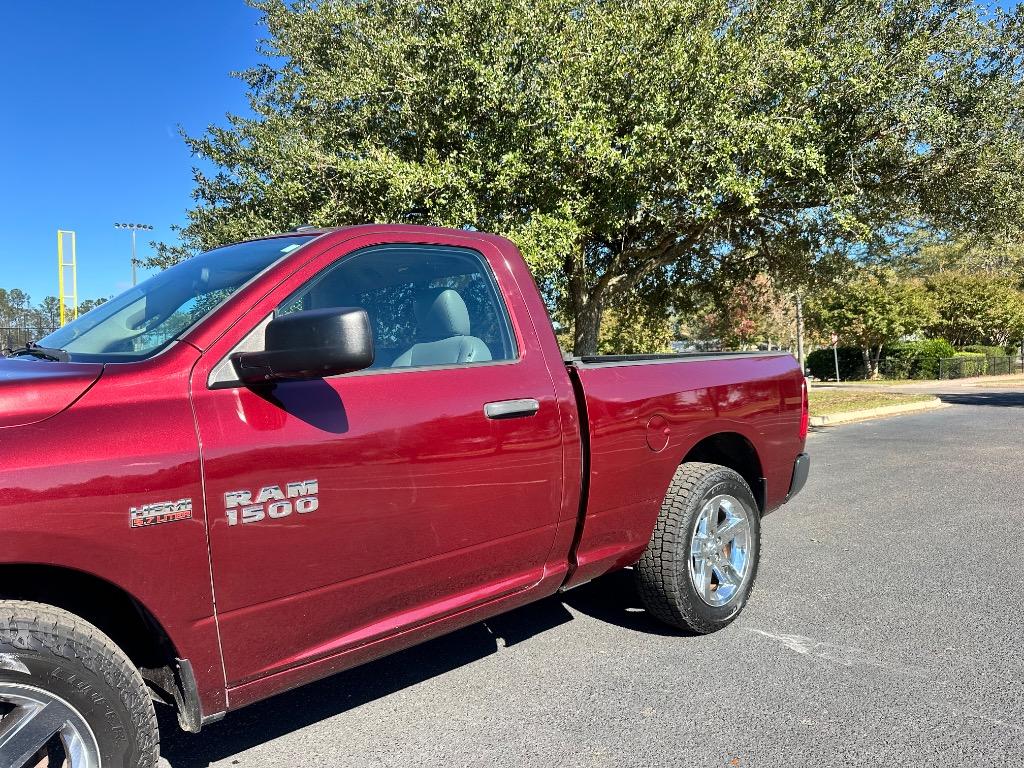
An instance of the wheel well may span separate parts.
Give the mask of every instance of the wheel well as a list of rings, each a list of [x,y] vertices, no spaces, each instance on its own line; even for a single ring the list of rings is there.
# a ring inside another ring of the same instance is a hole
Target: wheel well
[[[684,458],[682,462],[705,462],[729,467],[741,475],[750,487],[761,512],[764,513],[766,488],[759,456],[750,441],[742,435],[732,432],[723,432],[706,437],[691,448]]]
[[[112,639],[139,668],[163,666],[175,658],[175,650],[166,633],[155,618],[135,598],[109,582],[80,571],[47,565],[6,565],[0,565],[0,599],[28,600],[52,605],[68,611],[90,622]]]
[[[83,572],[58,566],[27,564],[0,564],[0,599],[28,600],[62,608],[91,623],[107,635],[129,658],[149,684],[155,700],[178,708],[178,692],[174,690],[180,683],[175,674],[179,666],[176,650],[164,629],[151,613],[128,593],[107,581]]]

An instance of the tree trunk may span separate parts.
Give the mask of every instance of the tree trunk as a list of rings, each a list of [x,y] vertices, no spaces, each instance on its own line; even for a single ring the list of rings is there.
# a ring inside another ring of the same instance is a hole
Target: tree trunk
[[[879,378],[879,370],[880,358],[883,347],[880,343],[872,356],[872,347],[869,346],[863,350],[865,358],[867,378],[873,380]]]
[[[565,268],[568,279],[568,306],[573,324],[573,355],[592,355],[597,354],[605,295],[601,285],[589,285],[586,266],[587,243],[582,243],[577,256],[568,258],[565,263]]]
[[[884,344],[879,344],[875,356],[874,360],[874,364],[872,374],[872,378],[875,379],[880,378],[880,363],[881,355],[883,350]]]
[[[868,379],[872,378],[871,355],[870,346],[861,348],[865,372],[865,377]]]
[[[574,322],[574,330],[573,353],[577,355],[592,355],[597,354],[602,316],[602,303],[599,298],[592,295],[575,313]]]

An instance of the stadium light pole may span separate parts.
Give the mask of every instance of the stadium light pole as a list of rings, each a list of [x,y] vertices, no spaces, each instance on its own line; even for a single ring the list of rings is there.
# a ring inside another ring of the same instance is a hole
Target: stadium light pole
[[[132,223],[115,223],[114,228],[131,231],[131,247],[132,283],[133,287],[137,284],[136,261],[136,231],[151,231],[155,228],[152,225]]]

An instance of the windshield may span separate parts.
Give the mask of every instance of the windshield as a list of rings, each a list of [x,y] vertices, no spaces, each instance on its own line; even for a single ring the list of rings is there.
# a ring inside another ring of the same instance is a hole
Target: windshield
[[[188,259],[158,274],[94,309],[38,341],[39,346],[65,350],[73,361],[127,362],[151,357],[214,310],[232,294],[268,267],[316,236],[295,236],[246,242],[219,248]]]

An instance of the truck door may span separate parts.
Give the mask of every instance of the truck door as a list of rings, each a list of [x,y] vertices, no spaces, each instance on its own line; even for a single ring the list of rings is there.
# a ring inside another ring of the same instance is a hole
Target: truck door
[[[425,622],[531,586],[540,580],[552,545],[562,489],[561,436],[553,385],[529,314],[497,249],[477,242],[476,249],[454,244],[354,244],[305,266],[252,309],[237,326],[207,352],[193,375],[193,397],[202,449],[214,587],[228,686],[348,650]],[[224,380],[232,350],[261,343],[262,328],[272,315],[330,306],[365,307],[374,329],[376,359],[373,368],[344,376],[251,389]]]

